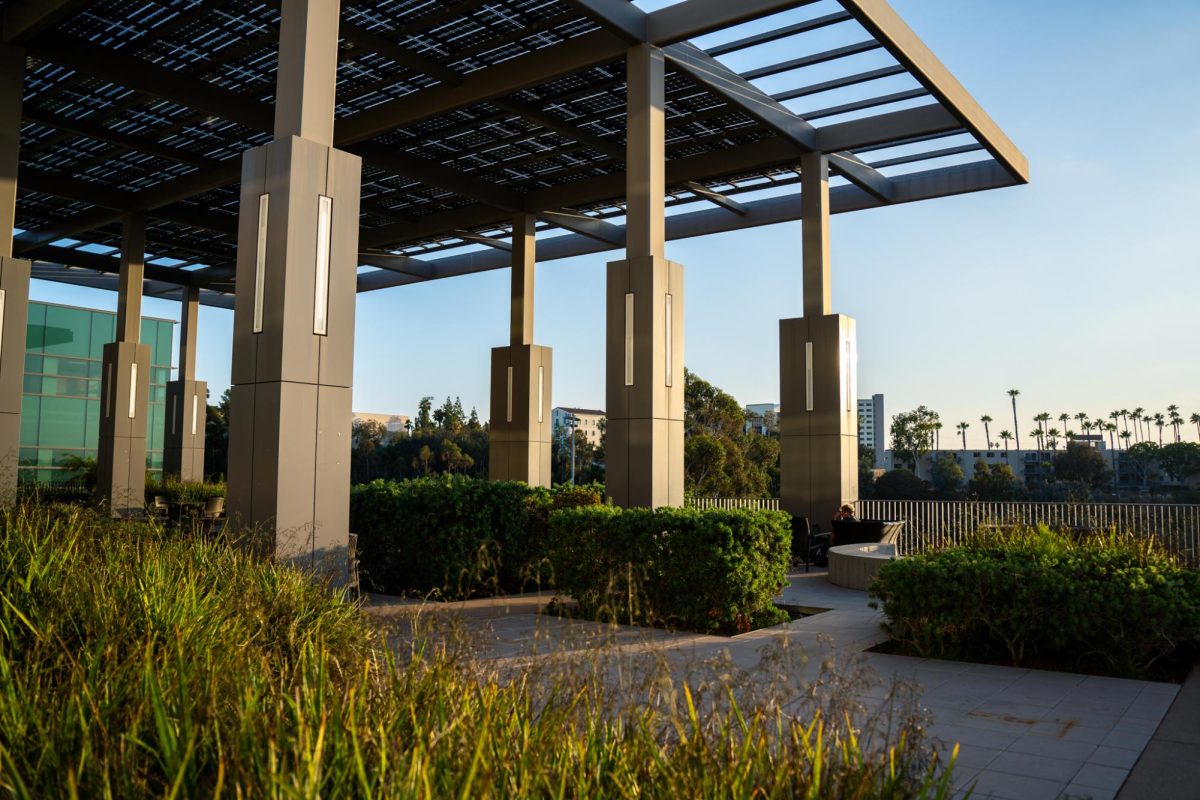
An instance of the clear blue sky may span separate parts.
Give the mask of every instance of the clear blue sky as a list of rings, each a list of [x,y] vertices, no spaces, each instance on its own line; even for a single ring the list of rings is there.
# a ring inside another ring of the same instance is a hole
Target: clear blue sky
[[[1032,185],[834,217],[833,226],[834,309],[859,320],[860,395],[884,392],[889,415],[925,403],[940,412],[947,428],[969,420],[968,443],[982,446],[984,413],[997,418],[992,431],[1012,425],[1006,389],[1019,388],[1021,430],[1038,411],[1098,414],[1138,406],[1157,412],[1175,402],[1187,416],[1200,410],[1200,315],[1200,159],[1200,4],[1193,0],[1053,0],[893,0],[893,5],[1025,153],[1032,167]],[[353,405],[362,411],[412,413],[421,395],[457,396],[487,416],[489,348],[506,343],[508,270],[359,295]],[[686,364],[746,404],[778,400],[778,318],[800,316],[799,223],[668,243],[668,256],[687,266]],[[537,272],[536,342],[555,348],[554,404],[603,408],[603,291],[606,255],[546,263]],[[203,310],[198,369],[217,397],[229,382],[232,311]],[[116,295],[37,282],[36,298],[112,308]],[[178,303],[149,300],[144,313],[178,319]],[[781,61],[813,50],[807,43],[771,53]]]

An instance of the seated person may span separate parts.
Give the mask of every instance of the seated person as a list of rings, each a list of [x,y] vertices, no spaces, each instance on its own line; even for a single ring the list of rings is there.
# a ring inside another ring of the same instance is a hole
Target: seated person
[[[833,516],[833,521],[837,522],[840,521],[856,522],[858,521],[854,514],[854,509],[852,505],[848,504],[843,504]]]

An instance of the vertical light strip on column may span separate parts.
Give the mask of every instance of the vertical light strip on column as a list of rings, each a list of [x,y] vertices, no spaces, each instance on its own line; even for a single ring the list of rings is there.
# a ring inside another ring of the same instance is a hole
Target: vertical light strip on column
[[[538,366],[538,390],[537,413],[537,420],[540,425],[543,421],[544,382],[544,366]]]
[[[177,428],[177,418],[176,420],[177,412],[178,398],[172,394],[171,399],[171,406],[169,415],[171,420],[171,434],[175,435]]]
[[[0,353],[2,353],[3,347],[3,329],[4,325],[5,303],[6,291],[0,288]]]
[[[511,423],[513,419],[513,387],[514,375],[513,366],[507,367],[507,394],[506,417],[506,421]]]
[[[850,341],[846,341],[845,346],[844,365],[843,369],[845,377],[845,402],[846,406],[845,410],[848,412],[852,410],[854,400],[852,397],[852,374],[853,370],[852,359],[852,350]]]
[[[255,272],[253,326],[252,333],[261,333],[263,326],[265,268],[269,206],[269,194],[261,194],[259,201],[259,208]]]
[[[327,336],[327,324],[331,246],[332,198],[322,195],[319,196],[314,307],[314,334]]]
[[[634,386],[634,293],[625,293],[625,386]]]
[[[115,385],[112,375],[113,365],[109,363],[105,365],[105,372],[104,381],[107,391],[104,392],[105,398],[105,403],[104,414],[105,418],[112,418],[112,409],[113,397],[115,393]]]
[[[198,396],[193,393],[192,400],[191,431],[191,435],[195,436],[197,433],[198,405]]]
[[[806,387],[806,411],[811,412],[814,410],[813,359],[813,346],[812,342],[805,342],[805,365]]]
[[[129,392],[128,419],[134,419],[136,415],[136,405],[138,366],[137,362],[131,362]]]
[[[666,294],[664,311],[665,327],[665,385],[670,388],[673,384],[673,298],[672,294]]]

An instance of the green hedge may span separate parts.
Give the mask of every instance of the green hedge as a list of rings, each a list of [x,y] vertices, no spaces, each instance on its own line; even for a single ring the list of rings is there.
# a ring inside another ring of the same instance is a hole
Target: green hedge
[[[155,496],[161,496],[169,502],[195,502],[207,500],[216,497],[225,497],[227,492],[226,484],[222,482],[211,483],[196,481],[182,481],[171,478],[161,480],[147,475],[145,486],[145,497],[147,504],[152,503]]]
[[[1041,528],[984,536],[963,546],[892,561],[882,568],[869,593],[887,615],[890,633],[906,652],[920,656],[1033,666],[1045,665],[1131,677],[1146,676],[1163,658],[1188,658],[1200,649],[1200,573],[1183,568],[1145,540],[1123,535],[1076,537]]]
[[[556,587],[576,599],[584,616],[623,622],[660,624],[703,632],[738,632],[788,619],[771,601],[785,584],[791,544],[790,518],[784,513],[768,511],[699,511],[694,509],[626,510],[602,507],[557,511],[550,522],[551,559]]]
[[[351,489],[351,530],[359,535],[359,555],[364,583],[371,590],[395,594],[416,594],[458,598],[476,595],[527,590],[540,582],[549,514],[556,508],[600,504],[601,498],[593,489],[560,487],[550,490],[515,482],[494,482],[457,476],[439,476],[396,482],[380,480]]]

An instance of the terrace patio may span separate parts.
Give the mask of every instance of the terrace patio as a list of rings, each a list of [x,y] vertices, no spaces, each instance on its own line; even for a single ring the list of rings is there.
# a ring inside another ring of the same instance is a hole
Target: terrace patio
[[[790,582],[777,601],[788,606],[823,611],[784,624],[728,638],[607,624],[542,614],[552,595],[543,593],[445,603],[424,603],[381,595],[370,596],[365,610],[383,626],[401,631],[413,614],[454,621],[455,636],[468,643],[473,657],[522,672],[584,664],[628,691],[660,669],[695,688],[723,674],[743,692],[783,692],[794,706],[806,685],[849,687],[866,715],[884,710],[892,700],[893,684],[913,685],[930,720],[927,731],[946,759],[956,742],[955,797],[973,787],[972,797],[1012,800],[1071,797],[1111,798],[1174,797],[1169,787],[1186,787],[1187,764],[1200,753],[1200,681],[1194,674],[1182,691],[1176,684],[909,657],[868,651],[888,638],[881,629],[882,614],[868,606],[866,593],[830,585],[823,569],[789,574]],[[1153,767],[1133,769],[1143,755]]]

